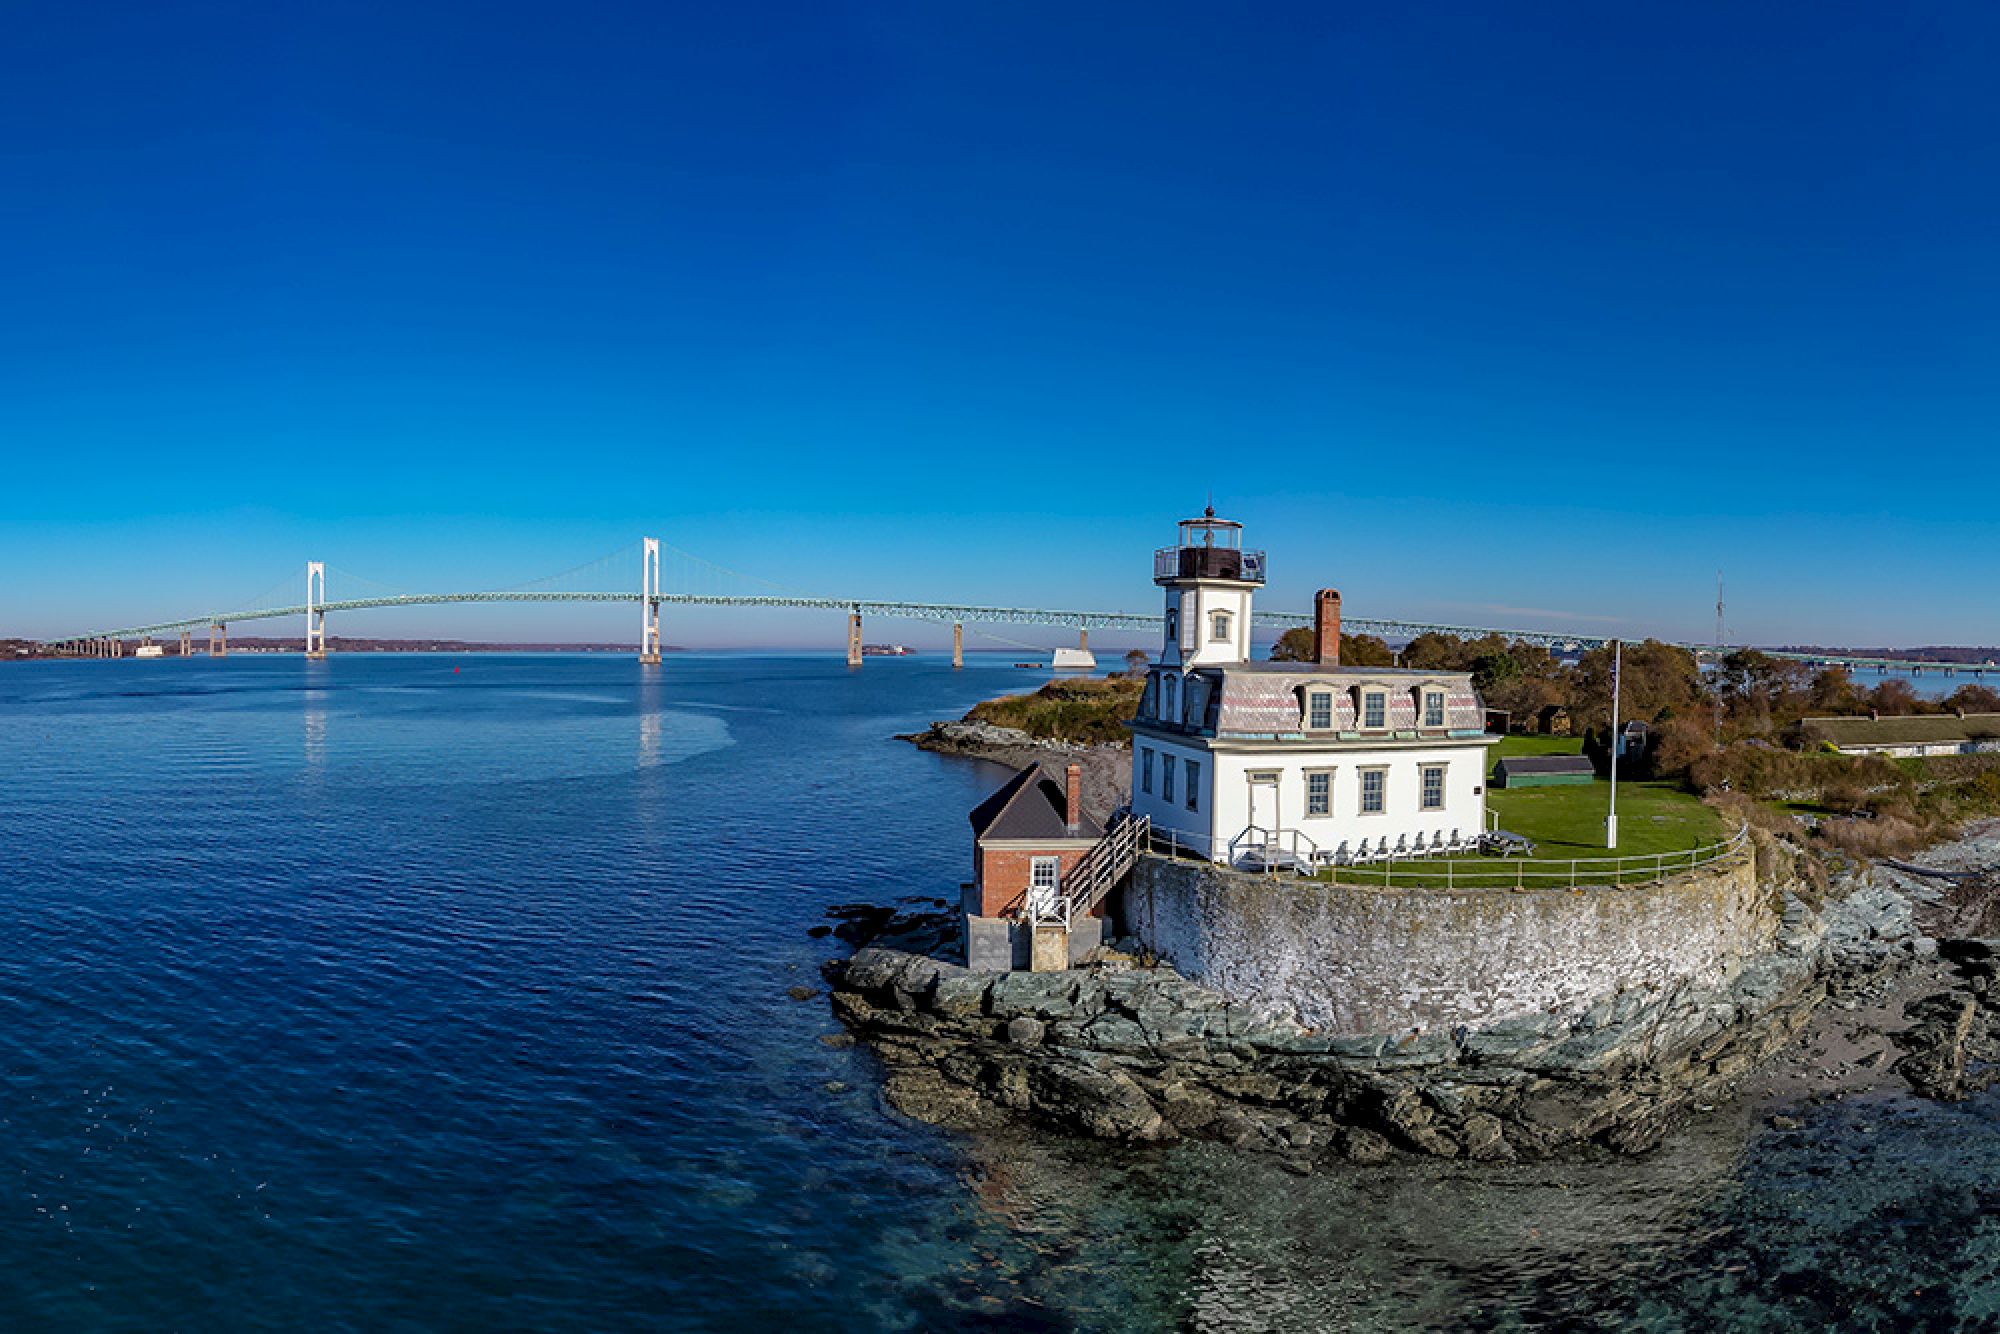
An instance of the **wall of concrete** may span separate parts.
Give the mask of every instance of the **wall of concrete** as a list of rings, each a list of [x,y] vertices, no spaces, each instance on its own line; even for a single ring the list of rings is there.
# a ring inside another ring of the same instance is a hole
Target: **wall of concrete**
[[[1026,923],[1016,919],[983,916],[968,912],[964,914],[963,954],[965,966],[974,972],[1001,972],[1030,969],[1034,962],[1032,930]],[[1066,935],[1067,966],[1081,966],[1089,955],[1103,944],[1105,920],[1095,916],[1076,919]]]
[[[1770,949],[1781,917],[1777,893],[1759,884],[1748,848],[1726,861],[1653,886],[1524,891],[1375,889],[1243,874],[1202,863],[1142,857],[1119,915],[1125,930],[1188,977],[1238,998],[1278,1007],[1319,1032],[1345,1035],[1445,1030],[1526,1015],[1583,1008],[1614,993],[1728,984],[1747,959]]]

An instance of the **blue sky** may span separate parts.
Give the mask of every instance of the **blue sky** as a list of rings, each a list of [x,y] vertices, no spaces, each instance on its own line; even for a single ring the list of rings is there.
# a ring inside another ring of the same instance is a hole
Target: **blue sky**
[[[1622,6],[526,5],[107,5],[16,8],[0,58],[0,633],[50,634],[198,610],[262,590],[314,558],[402,589],[518,585],[654,533],[728,567],[825,594],[1150,609],[1149,550],[1210,493],[1272,554],[1271,604],[1302,607],[1317,584],[1343,587],[1352,614],[1706,637],[1718,567],[1729,572],[1732,631],[1760,642],[2000,642],[1991,477],[2000,412],[2000,12],[1985,6]],[[353,632],[628,637],[623,608],[380,613],[335,626]],[[677,643],[836,642],[823,618],[696,614],[669,623]]]

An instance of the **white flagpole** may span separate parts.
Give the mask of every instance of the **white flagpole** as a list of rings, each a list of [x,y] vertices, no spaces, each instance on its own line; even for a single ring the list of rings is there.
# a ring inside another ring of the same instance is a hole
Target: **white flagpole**
[[[1606,828],[1608,850],[1615,850],[1618,845],[1617,788],[1617,770],[1619,753],[1621,748],[1620,721],[1620,696],[1622,669],[1622,641],[1614,641],[1614,663],[1610,765],[1610,802]]]

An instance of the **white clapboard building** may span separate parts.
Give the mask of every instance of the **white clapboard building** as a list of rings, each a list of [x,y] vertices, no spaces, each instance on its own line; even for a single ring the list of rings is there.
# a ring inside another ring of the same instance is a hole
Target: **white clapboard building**
[[[1132,812],[1151,818],[1154,839],[1226,863],[1329,862],[1428,852],[1470,845],[1484,830],[1489,745],[1483,705],[1468,674],[1339,665],[1340,596],[1330,589],[1316,595],[1315,662],[1253,661],[1250,618],[1254,593],[1266,581],[1263,552],[1243,549],[1241,524],[1216,518],[1213,510],[1180,524],[1178,544],[1155,552],[1155,583],[1165,590],[1165,640],[1134,721]]]

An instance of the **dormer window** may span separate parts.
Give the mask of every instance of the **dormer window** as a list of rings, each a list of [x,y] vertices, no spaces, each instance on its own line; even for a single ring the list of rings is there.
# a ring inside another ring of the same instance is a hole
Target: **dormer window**
[[[1387,691],[1372,689],[1362,692],[1362,727],[1367,730],[1384,730],[1387,726]]]
[[[1178,678],[1173,675],[1165,675],[1163,679],[1162,704],[1159,715],[1164,722],[1179,722]]]
[[[1231,640],[1232,616],[1229,611],[1214,611],[1211,616],[1211,638],[1215,641],[1227,642]]]
[[[1329,730],[1333,727],[1334,713],[1334,704],[1332,692],[1323,690],[1309,691],[1307,697],[1307,727],[1311,730]]]
[[[1446,699],[1444,691],[1433,689],[1423,691],[1422,715],[1424,728],[1435,729],[1446,727]]]

